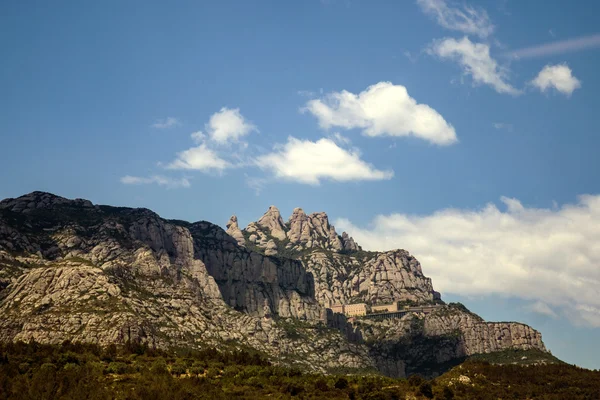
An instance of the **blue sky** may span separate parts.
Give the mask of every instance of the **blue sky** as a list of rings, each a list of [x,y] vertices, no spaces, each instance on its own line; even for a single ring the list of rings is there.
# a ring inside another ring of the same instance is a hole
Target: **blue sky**
[[[324,212],[368,249],[406,248],[421,260],[424,271],[448,300],[460,300],[489,320],[520,320],[540,329],[550,350],[568,362],[599,369],[600,349],[592,342],[600,333],[600,189],[598,156],[600,38],[596,20],[600,7],[596,2],[522,2],[511,0],[456,2],[436,0],[403,1],[311,0],[292,2],[149,2],[4,2],[0,7],[0,69],[1,199],[40,189],[68,197],[83,197],[98,203],[151,208],[164,217],[194,221],[204,219],[223,225],[235,213],[243,225],[259,218],[271,203],[279,207],[285,219],[295,207]]]

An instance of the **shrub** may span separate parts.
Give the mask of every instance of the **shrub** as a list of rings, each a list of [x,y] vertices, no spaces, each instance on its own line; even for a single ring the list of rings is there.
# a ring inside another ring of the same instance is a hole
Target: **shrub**
[[[171,366],[171,374],[177,376],[179,376],[187,373],[187,369],[185,365],[179,362],[177,362]]]
[[[424,381],[419,387],[419,393],[421,394],[425,397],[431,399],[433,398],[433,394],[432,387],[430,383],[426,381]]]
[[[327,381],[323,378],[319,378],[314,382],[314,386],[315,390],[323,392],[325,392],[329,390],[329,387]]]
[[[159,374],[157,375],[167,374],[168,372],[167,364],[164,358],[160,357],[154,361],[150,370],[151,374]]]
[[[334,387],[337,389],[343,390],[347,388],[348,386],[348,382],[346,378],[342,377],[341,377],[335,382]]]
[[[128,372],[128,365],[122,362],[110,362],[106,368],[106,373],[111,374],[120,374],[118,375],[124,374]]]
[[[453,400],[454,398],[454,394],[453,390],[449,387],[447,386],[445,386],[442,392],[442,399],[445,400]]]
[[[220,371],[218,368],[214,367],[209,367],[206,374],[208,378],[216,378],[220,375]]]
[[[417,387],[421,385],[423,383],[423,379],[420,375],[416,374],[415,375],[411,375],[408,379],[408,381],[409,385],[413,387]]]

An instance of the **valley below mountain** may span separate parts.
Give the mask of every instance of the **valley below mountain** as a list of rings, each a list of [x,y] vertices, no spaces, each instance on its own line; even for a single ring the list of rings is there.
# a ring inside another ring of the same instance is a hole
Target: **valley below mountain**
[[[459,304],[445,304],[415,257],[401,249],[379,252],[364,251],[346,232],[339,234],[323,212],[308,214],[298,207],[286,222],[272,205],[261,218],[242,229],[233,215],[225,230],[209,221],[190,222],[164,219],[148,209],[96,205],[81,199],[70,200],[49,193],[35,192],[0,203],[0,342],[28,341],[57,345],[67,340],[105,346],[137,343],[156,349],[215,349],[259,352],[269,363],[323,373],[368,371],[398,378],[417,373],[432,378],[473,355],[510,351],[532,351],[549,356],[542,363],[553,362],[538,331],[518,322],[487,322]],[[370,306],[392,303],[415,306],[436,305],[430,313],[410,312],[383,321],[333,312],[332,305],[361,303]]]

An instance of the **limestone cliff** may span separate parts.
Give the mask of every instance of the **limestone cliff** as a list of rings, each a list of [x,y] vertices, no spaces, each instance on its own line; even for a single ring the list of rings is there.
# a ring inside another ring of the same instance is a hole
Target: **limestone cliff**
[[[449,304],[430,314],[409,314],[400,319],[375,322],[367,320],[362,320],[355,323],[355,328],[360,330],[371,349],[373,358],[383,365],[389,365],[391,360],[402,359],[406,366],[408,374],[415,372],[429,376],[434,376],[443,371],[443,367],[472,355],[512,349],[527,350],[534,349],[546,351],[541,334],[527,325],[513,322],[486,322],[480,317],[472,313],[459,304]]]

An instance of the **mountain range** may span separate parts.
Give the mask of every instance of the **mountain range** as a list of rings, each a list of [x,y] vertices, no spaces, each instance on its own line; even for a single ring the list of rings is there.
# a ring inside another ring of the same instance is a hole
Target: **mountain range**
[[[168,220],[147,209],[96,205],[85,199],[72,200],[40,191],[0,201],[0,322],[0,341],[32,341],[55,344],[68,340],[106,345],[139,342],[161,349],[179,348],[200,349],[208,346],[223,349],[248,349],[259,352],[272,362],[320,372],[347,371],[375,371],[396,378],[416,373],[432,377],[470,356],[510,350],[527,350],[549,355],[539,331],[518,322],[487,322],[458,303],[446,304],[425,275],[418,260],[402,248],[383,252],[364,251],[345,231],[339,235],[324,212],[308,214],[296,207],[286,223],[275,206],[271,206],[261,218],[241,230],[234,215],[223,229],[212,222]],[[414,313],[382,321],[347,317],[331,310],[331,304],[384,304],[393,302],[409,305],[439,305],[432,314]]]

